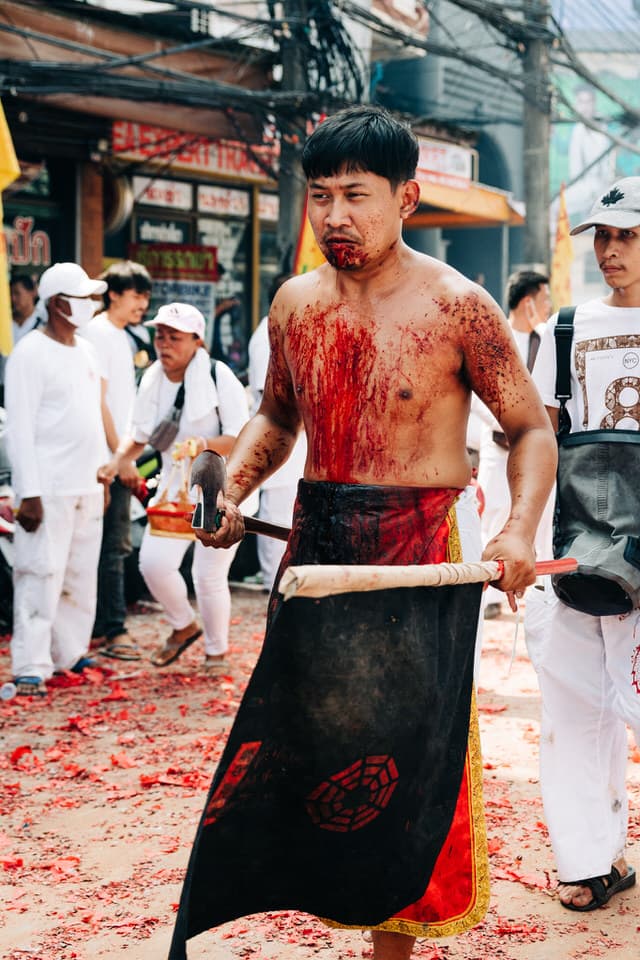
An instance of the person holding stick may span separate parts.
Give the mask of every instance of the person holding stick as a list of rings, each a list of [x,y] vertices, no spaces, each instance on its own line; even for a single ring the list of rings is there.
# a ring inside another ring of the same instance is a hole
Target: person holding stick
[[[465,436],[472,389],[490,407],[508,438],[511,509],[505,526],[484,550],[484,558],[504,561],[501,587],[514,601],[535,578],[534,534],[555,476],[556,446],[550,423],[500,310],[488,293],[443,263],[410,249],[402,240],[402,226],[418,206],[417,142],[411,131],[382,108],[350,107],[320,124],[302,149],[310,222],[327,263],[282,285],[273,302],[269,317],[270,361],[261,407],[241,432],[229,459],[226,492],[218,496],[219,530],[197,532],[204,546],[226,548],[245,533],[239,504],[286,460],[304,423],[309,447],[282,569],[293,563],[418,564],[460,559],[457,509],[472,472]],[[170,955],[173,960],[186,957],[186,940],[207,928],[244,914],[279,908],[304,909],[336,925],[372,929],[374,960],[407,960],[416,937],[453,935],[478,923],[488,905],[488,873],[481,794],[481,768],[473,693],[473,655],[481,588],[470,585],[426,590],[383,591],[324,600],[271,598],[265,644],[215,776],[193,848]]]

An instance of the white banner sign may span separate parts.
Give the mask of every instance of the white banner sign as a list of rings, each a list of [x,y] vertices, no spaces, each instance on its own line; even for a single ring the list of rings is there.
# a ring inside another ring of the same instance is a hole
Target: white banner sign
[[[468,188],[472,180],[473,164],[473,152],[471,148],[451,143],[423,138],[419,138],[419,145],[420,149],[416,179],[462,189]]]
[[[183,210],[192,210],[193,199],[192,185],[186,182],[135,176],[133,176],[133,189],[136,202],[151,205]]]

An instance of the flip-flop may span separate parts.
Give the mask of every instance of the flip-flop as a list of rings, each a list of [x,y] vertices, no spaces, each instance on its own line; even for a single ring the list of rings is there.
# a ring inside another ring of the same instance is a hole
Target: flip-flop
[[[628,866],[626,875],[622,876],[616,867],[612,866],[610,874],[597,877],[568,882],[563,882],[563,885],[571,886],[586,887],[592,891],[593,899],[584,905],[576,905],[570,902],[560,901],[561,905],[567,909],[578,912],[586,912],[594,910],[604,905],[616,894],[634,886],[636,882],[636,875],[634,867]]]
[[[127,638],[127,634],[122,634],[108,640],[106,644],[97,651],[101,655],[125,661],[138,661],[143,658],[135,642]],[[128,639],[119,639],[120,637]]]
[[[93,668],[97,667],[96,661],[89,657],[81,657],[70,669],[70,671],[77,674],[81,674],[84,669]]]
[[[192,634],[179,643],[171,643],[171,636],[167,641],[164,646],[157,651],[151,658],[152,665],[159,667],[165,667],[176,661],[188,647],[202,635],[202,629],[199,628]]]
[[[43,680],[37,676],[23,676],[14,678],[14,682],[16,689],[16,696],[37,696],[41,697],[47,695],[47,689]]]

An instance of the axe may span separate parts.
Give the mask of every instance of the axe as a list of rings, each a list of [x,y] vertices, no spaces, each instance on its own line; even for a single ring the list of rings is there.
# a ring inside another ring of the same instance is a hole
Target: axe
[[[220,491],[224,492],[226,484],[226,468],[224,458],[214,451],[205,450],[196,457],[191,466],[190,485],[198,488],[197,501],[191,523],[193,529],[202,529],[208,532],[214,532],[220,527],[221,516],[217,506],[217,496]],[[259,534],[281,540],[287,541],[290,533],[290,528],[274,524],[252,517],[244,516],[245,531],[249,533]]]

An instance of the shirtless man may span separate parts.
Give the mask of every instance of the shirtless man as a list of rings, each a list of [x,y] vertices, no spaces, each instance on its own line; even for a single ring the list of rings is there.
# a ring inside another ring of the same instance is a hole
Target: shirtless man
[[[484,550],[484,559],[504,559],[506,569],[500,585],[514,601],[534,579],[534,534],[555,477],[556,441],[543,407],[513,341],[504,315],[488,293],[443,263],[410,249],[401,238],[402,225],[419,205],[419,186],[414,178],[419,149],[412,133],[379,107],[352,107],[323,122],[307,141],[301,158],[308,183],[308,213],[315,236],[328,262],[312,272],[292,278],[277,293],[270,312],[271,359],[261,406],[240,434],[229,460],[226,494],[217,501],[225,513],[217,533],[198,533],[204,544],[224,548],[244,536],[243,520],[238,505],[287,458],[303,425],[309,441],[302,491],[334,486],[387,492],[400,499],[419,487],[428,493],[451,490],[454,499],[470,481],[471,466],[466,446],[466,428],[473,389],[497,417],[510,443],[508,472],[512,506],[506,525]],[[416,937],[399,932],[392,922],[373,931],[374,960],[407,960]],[[424,937],[422,926],[407,927]]]

